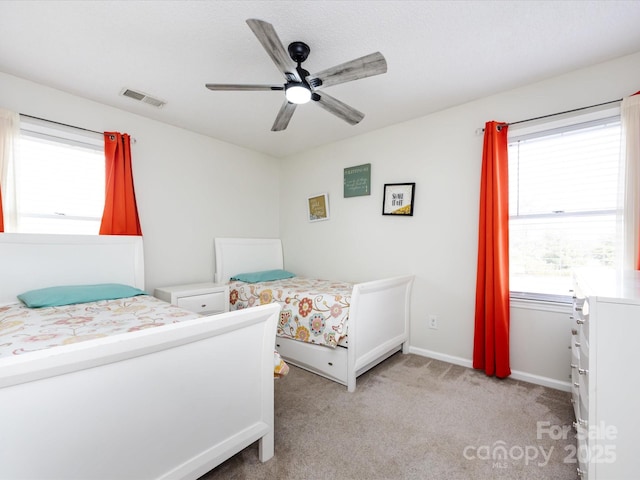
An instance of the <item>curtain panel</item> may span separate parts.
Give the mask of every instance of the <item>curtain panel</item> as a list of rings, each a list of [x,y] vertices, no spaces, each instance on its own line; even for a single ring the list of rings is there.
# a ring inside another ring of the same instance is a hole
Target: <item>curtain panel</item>
[[[640,270],[640,91],[630,97],[624,98],[621,104],[622,150],[621,160],[624,167],[621,170],[624,176],[623,181],[624,189],[623,212],[623,268]]]
[[[17,151],[19,139],[20,125],[20,118],[18,113],[3,109],[0,109],[0,232],[8,231],[15,232],[17,228],[17,203],[15,183],[15,158]]]
[[[510,313],[509,264],[509,247],[508,146],[507,139],[508,125],[492,121],[485,124],[481,180],[476,293],[473,368],[483,369],[487,375],[504,378],[511,375],[509,349]]]
[[[137,209],[133,178],[129,135],[116,132],[104,132],[106,179],[105,207],[99,233],[101,235],[142,235]]]

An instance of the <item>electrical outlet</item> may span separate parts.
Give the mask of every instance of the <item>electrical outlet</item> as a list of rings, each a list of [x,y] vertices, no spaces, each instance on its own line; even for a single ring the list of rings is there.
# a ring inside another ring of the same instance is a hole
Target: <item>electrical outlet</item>
[[[436,315],[431,314],[430,316],[429,314],[429,328],[433,329],[437,329],[438,327],[438,319]]]

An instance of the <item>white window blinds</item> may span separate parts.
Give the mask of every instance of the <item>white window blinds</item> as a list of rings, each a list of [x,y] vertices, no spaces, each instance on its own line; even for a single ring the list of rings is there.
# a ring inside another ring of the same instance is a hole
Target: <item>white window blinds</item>
[[[620,156],[620,121],[618,117],[597,120],[540,132],[530,135],[510,138],[509,149],[510,261],[510,282],[512,292],[521,292],[525,298],[530,294],[547,295],[568,295],[571,287],[571,272],[574,267],[587,266],[613,266],[616,262],[616,221],[618,213],[618,175]]]
[[[21,122],[21,132],[19,150],[16,165],[16,184],[18,211],[18,231],[24,233],[47,233],[98,234],[100,222],[104,207],[105,187],[105,166],[103,140],[97,136],[79,136],[75,133],[45,125],[41,122]]]

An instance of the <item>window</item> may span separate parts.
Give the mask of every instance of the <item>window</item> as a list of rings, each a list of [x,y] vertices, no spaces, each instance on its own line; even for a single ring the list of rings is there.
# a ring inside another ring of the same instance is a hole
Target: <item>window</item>
[[[620,156],[620,115],[535,132],[531,134],[517,135],[517,130],[510,133],[509,143],[510,283],[512,297],[558,301],[566,301],[571,285],[572,268],[586,266],[615,266],[617,261],[617,221],[621,212],[618,207],[618,175]]]
[[[98,234],[105,201],[105,172],[104,141],[101,135],[91,133],[46,122],[22,118],[19,148],[15,168],[17,205],[17,232],[24,233]]]

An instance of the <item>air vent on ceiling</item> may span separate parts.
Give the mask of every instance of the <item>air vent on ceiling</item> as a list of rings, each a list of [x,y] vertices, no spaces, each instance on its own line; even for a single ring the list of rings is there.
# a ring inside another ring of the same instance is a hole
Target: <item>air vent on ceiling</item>
[[[166,102],[162,100],[152,97],[144,93],[125,88],[121,92],[120,94],[127,97],[152,105],[158,108],[160,108],[166,104]]]

